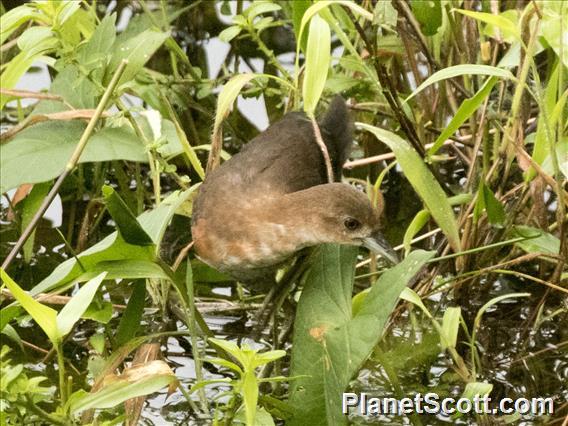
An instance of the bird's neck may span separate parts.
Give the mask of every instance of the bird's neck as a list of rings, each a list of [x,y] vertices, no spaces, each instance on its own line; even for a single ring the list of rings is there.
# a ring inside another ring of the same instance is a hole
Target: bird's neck
[[[326,207],[325,194],[319,187],[313,187],[308,189],[284,195],[273,199],[269,202],[270,206],[264,211],[266,212],[265,223],[271,224],[278,232],[282,232],[291,245],[296,243],[297,247],[288,247],[293,251],[309,246],[330,242],[321,228],[321,220],[326,214]]]

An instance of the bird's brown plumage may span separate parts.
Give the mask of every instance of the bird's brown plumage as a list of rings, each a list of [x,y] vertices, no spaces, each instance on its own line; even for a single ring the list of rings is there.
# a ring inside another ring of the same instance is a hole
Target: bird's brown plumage
[[[379,215],[365,195],[348,185],[340,183],[327,183],[326,169],[322,154],[316,142],[310,120],[303,113],[295,112],[288,114],[251,141],[240,152],[209,174],[201,186],[193,207],[192,234],[198,256],[208,264],[241,280],[249,280],[268,274],[302,248],[324,243],[360,244],[379,229]],[[352,125],[343,98],[337,97],[332,102],[327,113],[319,123],[322,135],[330,156],[336,181],[340,179],[342,166],[348,157],[352,141]],[[348,229],[345,224],[348,219],[359,223],[358,229]]]

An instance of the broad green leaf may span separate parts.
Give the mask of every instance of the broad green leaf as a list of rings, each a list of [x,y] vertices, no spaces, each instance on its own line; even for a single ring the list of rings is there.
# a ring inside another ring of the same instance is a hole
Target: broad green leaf
[[[283,357],[287,354],[284,350],[273,350],[267,352],[261,353],[257,353],[254,358],[255,362],[255,366],[261,366],[274,361]]]
[[[549,130],[553,129],[556,123],[552,116],[553,111],[557,102],[558,88],[558,75],[560,67],[557,61],[544,88],[544,95],[541,101],[543,105],[537,119],[537,129],[534,135],[534,143],[532,153],[532,159],[541,166],[547,155],[549,155],[553,141],[549,140]],[[532,180],[536,175],[536,171],[532,167],[524,173],[526,181]],[[563,96],[558,102],[561,107],[567,97]],[[568,91],[564,93],[568,94]]]
[[[503,32],[505,36],[512,36],[517,40],[521,40],[521,36],[519,27],[510,20],[503,16],[491,14],[491,13],[471,11],[469,10],[456,9],[455,11],[464,15],[475,19],[481,22],[492,25],[499,28]]]
[[[144,246],[152,245],[153,241],[148,235],[139,223],[135,216],[130,210],[124,201],[116,191],[111,187],[105,184],[102,188],[103,195],[105,199],[106,206],[116,224],[119,231],[124,240],[130,244]]]
[[[228,43],[237,36],[239,35],[242,29],[238,26],[237,25],[233,25],[228,27],[221,32],[218,36],[220,40],[225,42]]]
[[[127,279],[131,280],[142,279],[169,279],[169,275],[165,272],[159,264],[152,260],[138,259],[121,259],[119,260],[113,260],[103,261],[98,263],[87,271],[76,278],[75,282],[83,282],[91,279],[103,271],[108,273],[107,279]]]
[[[263,407],[260,407],[256,412],[254,420],[254,426],[274,426],[275,424],[271,414]],[[241,424],[246,422],[246,415],[243,414],[242,408],[237,411],[237,412],[234,418],[234,424]]]
[[[89,319],[98,322],[102,324],[108,324],[112,318],[113,314],[113,306],[111,302],[104,300],[99,296],[98,298],[96,295],[95,299],[89,306],[82,316],[83,319]]]
[[[0,45],[3,45],[11,34],[19,27],[26,22],[40,16],[33,7],[24,4],[24,5],[19,6],[12,9],[3,14],[0,18]]]
[[[297,0],[290,3],[292,10],[292,22],[295,36],[297,41],[299,39],[301,26],[301,22],[305,12],[312,4],[311,0]],[[303,35],[299,45],[302,51],[305,53],[306,49],[308,32],[306,31]]]
[[[134,78],[137,74],[151,57],[165,41],[170,36],[169,32],[163,32],[149,29],[129,39],[122,43],[116,43],[113,47],[113,54],[109,66],[109,71],[112,73],[123,60],[127,60],[128,64],[120,80],[119,84],[127,82]]]
[[[214,357],[210,357],[203,360],[205,361],[214,364],[222,366],[241,374],[243,373],[243,370],[236,364],[230,361],[226,360],[222,358]]]
[[[45,197],[49,191],[51,184],[48,182],[47,182],[34,185],[31,191],[22,202],[21,227],[21,233],[25,230],[38,210]],[[23,252],[25,262],[29,263],[32,257],[35,239],[35,234],[36,230],[34,230],[24,245]]]
[[[280,5],[277,4],[270,1],[255,1],[245,10],[244,14],[251,22],[258,15],[270,12],[277,11],[281,9]]]
[[[331,60],[331,37],[329,25],[319,15],[315,15],[311,20],[306,52],[305,71],[302,94],[304,103],[304,110],[308,116],[313,116],[318,102],[320,98],[324,88]]]
[[[24,183],[33,183],[44,182],[55,178],[63,171],[85,128],[84,124],[78,121],[49,121],[32,126],[19,133],[7,143],[0,145],[0,177],[1,183],[0,192],[5,192]],[[120,160],[147,162],[147,155],[142,144],[131,128],[125,126],[118,128],[103,128],[90,138],[79,162],[91,162]]]
[[[245,74],[239,74],[232,77],[223,87],[218,97],[216,112],[213,130],[213,134],[215,134],[220,130],[222,122],[229,114],[234,102],[238,97],[243,86],[259,75],[247,73]]]
[[[243,358],[241,348],[234,342],[226,340],[214,338],[210,338],[207,340],[218,346],[226,352],[232,356],[244,367],[247,361]]]
[[[294,345],[292,349],[291,376],[299,376],[291,384],[290,404],[295,407],[295,416],[286,424],[295,425],[343,425],[347,419],[342,413],[341,400],[338,396],[345,390],[353,376],[371,353],[382,335],[384,325],[395,306],[401,292],[408,282],[434,253],[421,251],[413,252],[403,261],[383,274],[372,287],[359,312],[353,317],[351,311],[351,298],[357,249],[349,246],[323,245],[314,255],[312,267],[309,271],[297,310],[294,335]]]
[[[516,225],[513,230],[512,237],[524,237],[528,239],[514,244],[519,247],[527,253],[546,253],[558,255],[560,252],[560,240],[551,234],[540,229],[528,226]]]
[[[306,37],[304,35],[307,30],[306,25],[315,15],[323,9],[333,5],[341,5],[350,8],[353,13],[370,21],[373,21],[373,14],[369,12],[354,2],[343,0],[321,0],[310,6],[303,14],[301,19],[299,32],[295,35],[297,40],[302,40]],[[295,68],[296,80],[298,77],[299,71],[300,43],[298,43],[296,49],[296,57]]]
[[[505,221],[505,212],[502,204],[497,199],[494,194],[488,186],[484,184],[480,187],[482,187],[482,192],[484,200],[484,204],[486,212],[488,217],[489,223],[497,227],[502,227]]]
[[[146,284],[145,280],[137,280],[132,286],[132,293],[125,310],[121,317],[115,337],[115,346],[121,346],[133,338],[134,338],[139,328],[145,304],[146,290]]]
[[[155,247],[149,246],[137,246],[126,243],[118,233],[114,232],[90,248],[81,253],[77,256],[87,271],[94,270],[98,264],[109,261],[114,262],[122,260],[133,261],[144,261],[152,263],[155,259]],[[195,186],[183,192],[177,191],[173,193],[155,209],[145,212],[138,217],[138,221],[157,246],[160,242],[166,228],[177,209],[191,195],[195,188]],[[65,286],[85,273],[75,258],[71,258],[56,267],[52,273],[32,289],[31,294],[36,294]],[[141,264],[133,264],[132,272],[145,273],[150,272],[148,265],[141,268]],[[109,279],[113,274],[113,264],[106,264],[104,269],[109,271]],[[123,265],[117,264],[118,272],[122,269],[124,271]],[[159,273],[158,269],[154,273]]]
[[[13,89],[19,80],[31,66],[33,63],[40,55],[34,56],[30,56],[25,52],[21,52],[11,60],[1,74],[2,84],[2,88],[7,89]],[[1,111],[4,107],[12,98],[4,94],[0,94],[0,109]]]
[[[40,43],[49,38],[53,38],[54,34],[50,27],[36,26],[32,26],[25,31],[19,36],[17,44],[20,50],[26,52],[29,56],[29,52],[36,48]],[[56,40],[51,42],[54,47],[56,43]]]
[[[556,143],[556,156],[558,163],[559,171],[563,174],[566,179],[568,179],[568,137],[565,137]],[[551,176],[555,176],[555,169],[551,154],[550,152],[542,164],[542,169]]]
[[[114,407],[129,399],[153,393],[176,381],[176,377],[167,364],[164,361],[156,360],[145,364],[127,369],[119,376],[115,376],[111,382],[96,393],[83,395],[82,397],[70,400],[70,412],[74,415],[86,410],[93,408],[99,408],[101,409]]]
[[[464,75],[484,75],[516,81],[514,75],[509,70],[486,65],[470,64],[461,64],[442,69],[428,78],[414,90],[410,96],[406,98],[404,102],[407,102],[427,87],[433,84],[446,79]]]
[[[501,41],[512,44],[519,41],[518,40],[513,33],[507,32],[502,31],[499,27],[488,22],[483,31],[483,34]],[[498,14],[499,22],[504,22],[503,19],[509,20],[515,28],[520,21],[521,17],[521,11],[516,9],[508,9]]]
[[[376,4],[374,11],[374,15],[373,22],[374,24],[387,26],[395,29],[397,23],[398,13],[390,1],[381,1]]]
[[[78,48],[78,63],[88,70],[92,70],[96,68],[101,68],[104,73],[106,63],[110,57],[109,54],[116,38],[116,30],[115,26],[116,18],[116,13],[112,13],[104,18],[97,26],[94,32],[89,40]],[[98,76],[99,82],[102,78],[102,75]]]
[[[409,302],[419,307],[429,319],[434,317],[432,315],[422,301],[419,295],[413,290],[409,288],[404,288],[400,294],[400,298]]]
[[[441,329],[443,334],[443,338],[441,338],[441,345],[443,351],[448,347],[455,348],[457,342],[457,338],[459,330],[461,311],[460,307],[448,307],[444,313],[442,321]]]
[[[564,66],[568,67],[568,9],[568,5],[563,1],[544,1],[542,4],[542,13],[543,15],[541,27],[542,34],[546,41],[560,58]]]
[[[106,272],[103,272],[96,277],[84,284],[80,289],[62,309],[57,316],[56,321],[59,334],[63,337],[67,335],[72,329],[76,322],[79,320],[90,304],[100,285],[106,277]]]
[[[10,305],[0,309],[0,331],[2,331],[5,326],[13,319],[17,317],[22,314],[22,310],[20,306],[14,305]]]
[[[56,321],[57,312],[51,308],[38,302],[34,299],[15,282],[11,278],[3,269],[0,269],[0,275],[4,283],[8,288],[14,297],[26,311],[36,322],[46,334],[54,346],[60,342],[62,336],[59,334]]]
[[[372,126],[362,123],[356,123],[359,128],[366,130],[374,134],[378,139],[386,144],[393,152],[406,177],[415,190],[422,199],[434,219],[440,227],[446,236],[450,245],[455,252],[459,252],[461,248],[457,222],[450,204],[439,184],[425,165],[423,161],[407,142],[394,133]]]
[[[463,393],[462,394],[462,398],[466,398],[472,401],[475,396],[484,396],[489,394],[493,390],[493,385],[489,383],[483,382],[471,382],[467,383]]]
[[[160,245],[164,234],[173,216],[192,195],[199,186],[199,183],[183,191],[174,191],[167,197],[161,201],[160,205],[152,210],[147,211],[138,216],[138,220],[140,224],[156,245]]]
[[[489,95],[492,89],[498,80],[494,77],[488,79],[478,92],[472,97],[463,101],[454,116],[428,151],[428,155],[431,156],[437,152],[446,140],[456,132],[462,124],[472,116],[477,109]]]
[[[412,1],[410,4],[415,17],[420,24],[421,29],[424,35],[429,36],[435,35],[442,23],[442,8],[441,1],[436,0],[434,1]]]

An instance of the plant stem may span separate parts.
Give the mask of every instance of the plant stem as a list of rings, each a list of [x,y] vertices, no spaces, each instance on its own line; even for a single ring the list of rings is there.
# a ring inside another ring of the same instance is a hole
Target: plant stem
[[[61,406],[64,406],[67,401],[67,387],[65,381],[65,369],[63,352],[63,348],[61,342],[56,345],[57,360],[58,364],[59,386],[60,396],[61,402]]]
[[[127,60],[123,60],[119,65],[112,79],[104,93],[94,113],[81,137],[64,170],[58,178],[36,213],[2,264],[2,268],[6,270],[19,252],[34,230],[59,191],[65,179],[76,166],[85,147],[94,129],[123,73],[128,62]]]
[[[268,48],[254,28],[249,28],[249,33],[254,41],[258,46],[259,48],[267,58],[267,59],[274,67],[278,69],[278,70],[286,80],[290,80],[290,75],[286,69],[279,62],[274,55],[273,51]]]

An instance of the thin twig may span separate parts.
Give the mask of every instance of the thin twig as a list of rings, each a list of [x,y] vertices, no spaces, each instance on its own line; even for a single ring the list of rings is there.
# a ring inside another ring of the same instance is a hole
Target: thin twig
[[[95,126],[103,112],[128,63],[128,60],[123,60],[118,67],[112,79],[104,93],[96,109],[95,113],[89,122],[67,164],[63,172],[58,178],[36,213],[3,263],[2,267],[5,271],[19,252],[34,230],[47,209],[59,191],[65,179],[76,166],[85,147],[93,131]]]
[[[320,129],[314,117],[310,117],[313,128],[315,139],[322,153],[326,167],[328,182],[331,183],[334,181],[334,177],[333,170],[328,150],[322,138]]]

